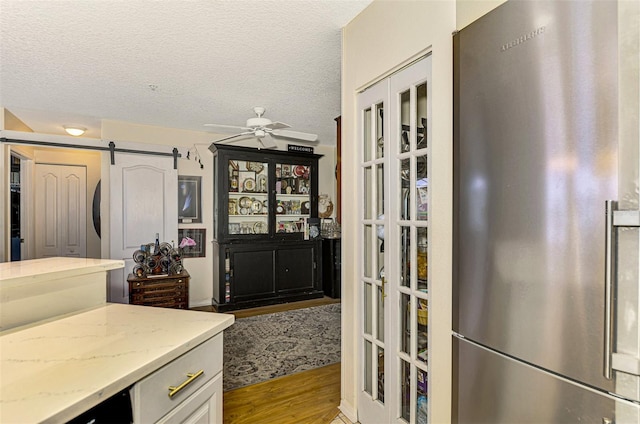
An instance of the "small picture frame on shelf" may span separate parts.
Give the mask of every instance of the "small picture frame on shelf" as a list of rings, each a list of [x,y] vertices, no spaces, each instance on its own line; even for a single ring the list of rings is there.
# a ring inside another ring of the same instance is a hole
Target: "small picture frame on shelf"
[[[309,180],[301,178],[297,180],[297,192],[300,194],[309,194]]]
[[[319,218],[305,218],[307,229],[306,234],[308,235],[308,239],[319,239],[321,236],[321,227]]]
[[[282,177],[290,177],[291,175],[291,165],[287,164],[283,164],[282,167]]]
[[[182,176],[178,176],[178,217],[179,223],[202,223],[201,208],[201,183],[202,177],[198,176]]]
[[[239,171],[239,184],[240,192],[256,192],[256,173],[253,171]]]
[[[178,229],[178,240],[182,241],[186,237],[190,238],[195,241],[195,246],[186,246],[182,248],[182,258],[206,257],[206,228],[199,228],[197,229]]]

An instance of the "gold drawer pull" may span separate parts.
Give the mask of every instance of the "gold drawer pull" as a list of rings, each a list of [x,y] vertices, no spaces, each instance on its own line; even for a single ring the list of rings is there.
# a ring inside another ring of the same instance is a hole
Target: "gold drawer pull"
[[[178,386],[169,386],[168,389],[170,391],[168,395],[171,398],[175,395],[177,394],[183,389],[204,373],[204,370],[199,370],[198,372],[194,373],[187,373],[187,377],[189,378]]]

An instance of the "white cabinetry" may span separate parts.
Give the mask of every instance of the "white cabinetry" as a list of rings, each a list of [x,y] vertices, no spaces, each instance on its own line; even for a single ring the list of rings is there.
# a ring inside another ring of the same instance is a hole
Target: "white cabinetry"
[[[150,423],[154,422],[171,423],[222,423],[222,377],[223,337],[221,333],[196,347],[136,383],[131,390],[134,423]]]

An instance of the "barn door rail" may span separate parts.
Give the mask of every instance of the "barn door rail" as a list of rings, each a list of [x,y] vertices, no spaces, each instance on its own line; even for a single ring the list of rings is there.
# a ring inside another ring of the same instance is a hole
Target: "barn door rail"
[[[115,165],[115,153],[119,153],[140,154],[158,156],[173,156],[174,169],[177,169],[177,159],[182,156],[178,151],[178,149],[174,147],[171,153],[167,152],[150,151],[133,149],[117,148],[114,141],[110,141],[107,147],[99,146],[79,145],[67,143],[54,142],[46,141],[28,140],[0,137],[0,143],[36,145],[42,146],[53,147],[79,149],[101,151],[106,151],[110,152],[111,165]]]

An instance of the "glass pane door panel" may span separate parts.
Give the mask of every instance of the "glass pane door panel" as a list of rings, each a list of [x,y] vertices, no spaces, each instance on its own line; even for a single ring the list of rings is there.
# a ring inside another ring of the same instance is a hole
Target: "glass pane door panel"
[[[400,132],[399,136],[400,146],[400,152],[408,152],[410,149],[410,132],[409,134],[410,126],[410,89],[399,94],[400,110],[400,121],[398,127]]]
[[[427,123],[427,110],[428,106],[427,97],[427,84],[423,83],[416,87],[417,119],[416,123],[417,127],[416,149],[421,149],[426,148],[428,144]]]
[[[372,395],[372,370],[377,369],[372,367],[372,343],[366,339],[364,342],[364,354],[365,358],[364,371],[364,391],[370,395]]]
[[[373,267],[372,254],[372,250],[374,249],[372,237],[373,225],[364,225],[363,244],[364,247],[363,252],[364,276],[370,278],[374,275],[372,271]]]
[[[378,320],[377,325],[377,338],[380,342],[384,342],[385,338],[384,323],[384,291],[382,287],[378,287],[378,305],[377,316]]]
[[[235,160],[228,160],[229,177],[228,198],[229,234],[269,234],[268,219],[268,163]]]
[[[416,326],[418,333],[416,338],[417,348],[416,352],[417,352],[418,359],[426,363],[428,359],[428,353],[427,349],[428,345],[428,316],[427,299],[417,299],[417,326]]]
[[[379,347],[377,352],[378,354],[377,356],[378,360],[377,377],[378,390],[377,397],[380,402],[384,403],[384,397],[385,391],[384,380],[385,372],[384,367],[385,361],[384,350]]]
[[[427,156],[420,156],[416,158],[416,204],[417,220],[428,220],[428,185],[429,181],[427,175]]]
[[[305,165],[299,164],[277,163],[275,170],[276,179],[275,183],[276,199],[276,233],[299,233],[304,232],[304,226],[305,218],[310,217],[311,205],[310,190],[311,184],[310,167]]]
[[[410,364],[402,359],[401,361],[401,394],[401,416],[405,421],[410,422],[410,413],[411,409],[410,407],[411,395],[410,382],[411,384],[410,369]]]
[[[417,379],[417,385],[416,389],[417,393],[416,416],[416,423],[422,424],[426,424],[428,421],[428,393],[427,388],[428,382],[427,373],[419,368],[416,369]]]
[[[382,158],[384,155],[384,125],[383,121],[384,115],[383,104],[381,103],[376,105],[376,132],[377,130],[375,141],[376,139],[376,158]]]
[[[372,219],[372,193],[373,189],[372,184],[372,171],[371,167],[365,167],[364,170],[364,219]]]
[[[409,295],[403,294],[401,296],[400,309],[402,311],[401,328],[402,333],[401,342],[401,352],[410,355],[411,338],[411,322],[410,299]]]
[[[366,163],[372,159],[371,148],[371,144],[372,136],[371,132],[372,124],[372,112],[371,107],[363,111],[363,158]]]
[[[417,228],[418,240],[417,263],[418,291],[427,292],[428,286],[428,259],[427,228],[423,227]]]
[[[405,287],[409,287],[411,282],[410,273],[410,227],[403,226],[401,229],[401,253],[400,258],[401,280],[401,285]]]
[[[377,206],[376,210],[379,217],[384,213],[384,165],[380,165],[376,167],[376,175],[377,181],[376,180],[377,193]]]
[[[364,334],[371,335],[373,331],[372,326],[372,306],[371,308],[372,302],[372,285],[369,283],[365,283],[364,286]]]

